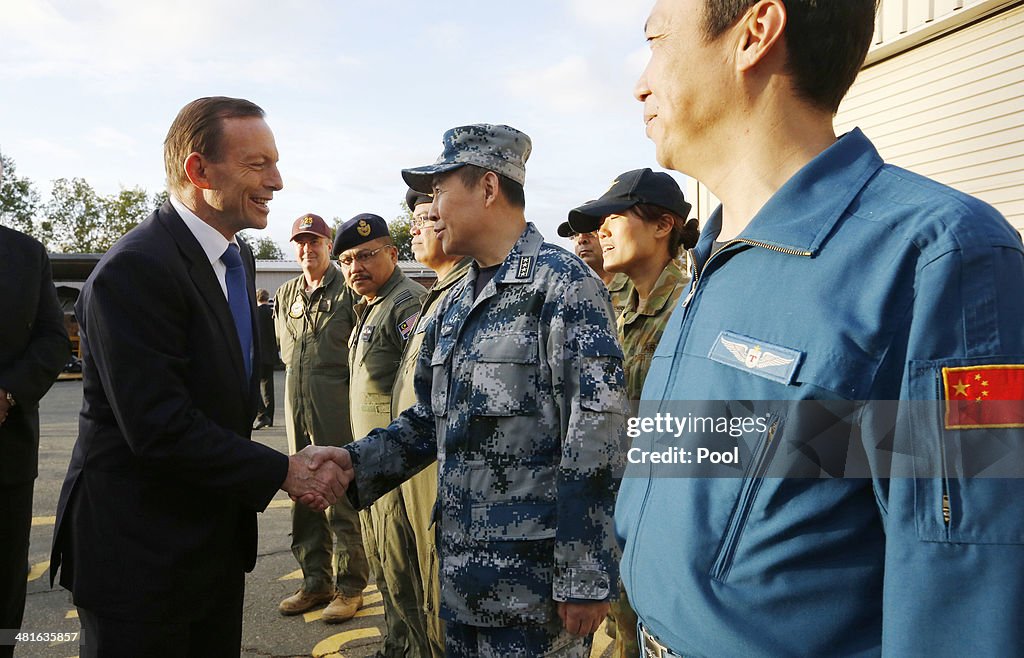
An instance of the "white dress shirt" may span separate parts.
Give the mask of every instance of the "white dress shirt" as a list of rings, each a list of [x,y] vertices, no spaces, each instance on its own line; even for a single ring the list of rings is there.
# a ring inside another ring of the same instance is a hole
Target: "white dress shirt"
[[[221,261],[221,257],[230,244],[237,244],[236,240],[228,240],[218,231],[198,217],[179,200],[174,195],[170,195],[169,200],[190,231],[196,239],[209,260],[226,299],[228,298],[226,279],[226,265]]]

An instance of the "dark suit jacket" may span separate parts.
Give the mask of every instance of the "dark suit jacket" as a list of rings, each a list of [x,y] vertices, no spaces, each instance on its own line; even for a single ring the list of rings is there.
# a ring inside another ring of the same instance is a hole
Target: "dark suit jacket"
[[[45,248],[38,241],[11,229],[0,227],[0,301],[4,310],[0,326],[0,388],[10,392],[17,400],[0,429],[0,485],[20,484],[34,480],[37,475],[39,431],[38,402],[49,389],[70,355],[70,346],[52,279],[50,263]]]
[[[288,457],[249,439],[257,394],[255,371],[246,382],[239,342],[227,301],[205,253],[171,205],[166,203],[106,253],[85,285],[77,306],[83,345],[84,400],[79,433],[58,505],[50,579],[62,564],[60,583],[73,592],[74,603],[104,616],[128,620],[174,622],[205,617],[204,603],[227,582],[240,580],[224,576],[253,568],[256,556],[256,512],[265,509],[287,475]],[[254,258],[244,244],[240,249],[254,308]]]
[[[275,365],[279,362],[277,344],[275,333],[275,325],[272,306],[268,304],[262,304],[257,307],[257,323],[261,344],[261,359],[259,363],[266,365]]]

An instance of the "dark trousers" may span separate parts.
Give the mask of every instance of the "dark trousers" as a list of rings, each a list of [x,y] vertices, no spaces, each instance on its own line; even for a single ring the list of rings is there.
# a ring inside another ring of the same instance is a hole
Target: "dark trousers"
[[[274,382],[274,364],[262,364],[259,366],[260,388],[260,398],[258,412],[256,419],[257,424],[261,422],[267,425],[273,425],[275,405]]]
[[[173,622],[160,621],[154,622],[127,621],[104,617],[91,610],[79,607],[79,618],[82,627],[80,653],[81,658],[137,658],[143,656],[150,658],[235,658],[240,655],[242,626],[242,608],[244,596],[244,574],[227,577],[223,588],[216,593],[215,600],[204,599],[202,618],[189,621]]]
[[[29,543],[32,515],[33,481],[20,484],[0,486],[0,552],[0,629],[20,629],[22,622],[26,597]],[[13,644],[0,645],[0,658],[13,656]]]

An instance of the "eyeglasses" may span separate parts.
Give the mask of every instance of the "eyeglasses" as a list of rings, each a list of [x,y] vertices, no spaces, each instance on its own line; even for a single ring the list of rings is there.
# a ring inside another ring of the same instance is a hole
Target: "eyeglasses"
[[[415,215],[410,222],[410,228],[414,230],[421,230],[427,226],[435,224],[435,220],[431,219],[426,215],[416,217]]]
[[[362,251],[358,252],[354,255],[347,255],[341,256],[337,259],[342,265],[347,267],[350,266],[357,261],[362,264],[367,262],[375,256],[382,250],[391,246],[392,245],[384,245],[371,251]]]

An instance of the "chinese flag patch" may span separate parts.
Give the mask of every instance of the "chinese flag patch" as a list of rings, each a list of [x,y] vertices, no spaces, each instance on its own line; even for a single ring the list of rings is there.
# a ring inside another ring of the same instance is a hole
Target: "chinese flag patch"
[[[1024,427],[1024,365],[986,365],[982,366],[942,368],[946,408],[945,429],[970,429]]]

